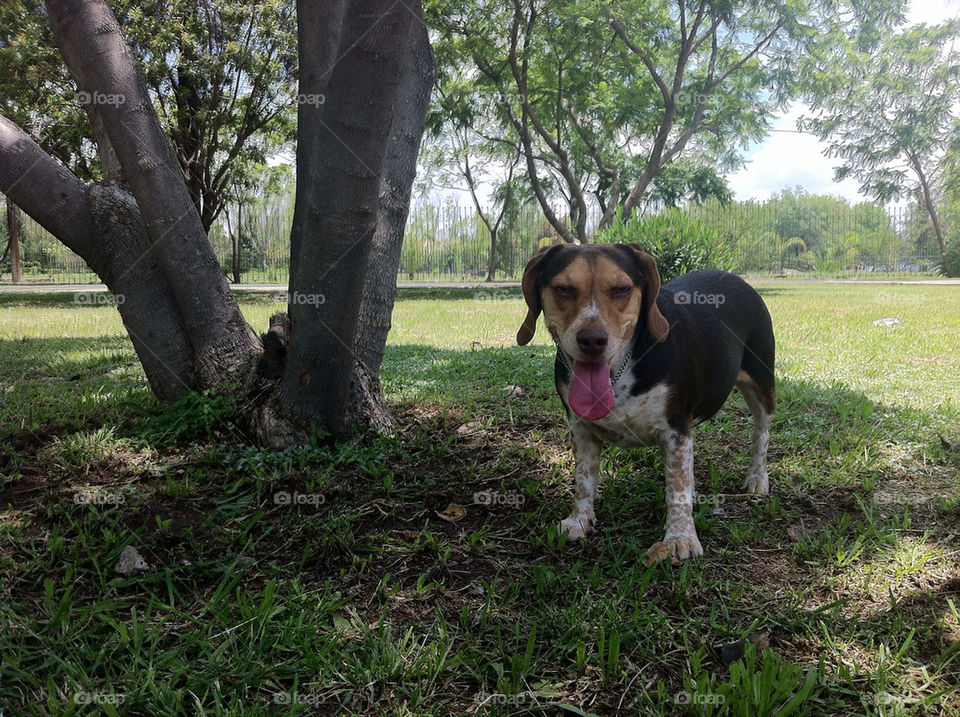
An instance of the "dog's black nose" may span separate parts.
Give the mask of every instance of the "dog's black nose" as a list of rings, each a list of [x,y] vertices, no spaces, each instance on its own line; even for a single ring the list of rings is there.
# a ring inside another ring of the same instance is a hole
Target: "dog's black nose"
[[[589,330],[585,329],[578,332],[576,339],[579,347],[584,353],[590,356],[595,356],[604,352],[608,342],[608,336],[603,330]]]

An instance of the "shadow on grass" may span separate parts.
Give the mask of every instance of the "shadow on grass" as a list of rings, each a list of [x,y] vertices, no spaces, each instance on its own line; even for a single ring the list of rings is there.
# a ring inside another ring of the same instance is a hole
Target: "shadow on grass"
[[[41,443],[53,436],[112,423],[126,423],[132,416],[141,416],[160,411],[160,406],[147,385],[132,345],[126,336],[107,335],[87,338],[29,338],[17,340],[0,339],[0,442],[20,446]]]
[[[30,624],[30,630],[0,629],[0,652],[14,657],[0,665],[0,704],[37,705],[48,684],[126,694],[125,710],[175,713],[186,692],[213,706],[225,673],[230,679],[229,713],[242,715],[245,690],[289,693],[313,679],[329,700],[350,698],[353,713],[464,713],[478,691],[518,695],[529,685],[549,685],[552,699],[608,715],[629,704],[651,705],[651,714],[671,714],[693,652],[701,652],[702,673],[719,682],[729,677],[719,648],[759,628],[770,633],[771,647],[788,662],[812,667],[823,657],[826,671],[809,704],[815,713],[861,712],[862,699],[879,692],[909,701],[923,696],[909,676],[926,667],[940,690],[956,684],[948,604],[959,588],[947,558],[957,511],[936,503],[876,501],[877,493],[909,483],[916,488],[956,474],[957,458],[939,448],[934,429],[951,417],[891,408],[843,386],[782,379],[771,439],[772,498],[737,496],[746,462],[751,422],[738,395],[696,434],[696,475],[701,495],[724,494],[720,513],[704,502],[695,515],[707,555],[681,566],[642,566],[646,548],[659,537],[665,511],[658,450],[606,451],[597,532],[584,542],[561,544],[554,527],[571,500],[571,453],[553,381],[553,346],[445,350],[423,345],[388,346],[382,379],[403,424],[399,435],[319,450],[278,452],[214,442],[153,455],[128,451],[82,461],[52,443],[56,433],[25,449],[1,488],[12,517],[3,527],[0,625]],[[35,401],[68,432],[75,419],[101,409],[101,421],[121,420],[125,393],[144,390],[126,338],[0,341],[3,387],[15,411],[1,413],[4,430],[22,433],[20,413]],[[151,567],[143,576],[117,576],[112,567],[125,546],[136,545]],[[78,504],[75,491],[90,486],[126,496],[120,504]],[[324,496],[323,502],[283,505],[278,493]],[[438,516],[453,502],[466,512],[459,521]],[[476,500],[483,490],[511,498],[502,502]],[[896,665],[879,644],[895,652],[909,641]],[[424,667],[424,654],[450,657]],[[615,634],[620,653],[610,657],[610,637]],[[116,639],[135,629],[145,640]]]

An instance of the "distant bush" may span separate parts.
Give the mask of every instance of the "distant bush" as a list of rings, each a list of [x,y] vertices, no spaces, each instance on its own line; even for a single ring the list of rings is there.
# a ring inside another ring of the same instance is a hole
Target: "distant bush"
[[[632,219],[626,223],[617,223],[600,230],[595,241],[599,243],[637,243],[655,259],[663,282],[693,270],[702,269],[717,269],[730,270],[733,265],[731,253],[718,232],[713,227],[691,218],[681,210],[670,210],[654,216]]]
[[[35,261],[21,261],[20,267],[22,275],[40,275],[44,273],[43,268],[39,262]],[[0,274],[5,273],[10,273],[12,268],[11,260],[8,258],[0,263]]]

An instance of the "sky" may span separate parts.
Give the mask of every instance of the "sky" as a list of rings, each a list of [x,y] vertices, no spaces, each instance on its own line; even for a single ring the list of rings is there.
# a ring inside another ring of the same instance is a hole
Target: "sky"
[[[812,135],[796,133],[796,119],[805,113],[807,107],[799,104],[793,106],[773,121],[771,126],[773,130],[764,141],[750,148],[745,154],[746,167],[726,177],[736,200],[765,199],[785,188],[801,186],[810,193],[840,196],[856,202],[868,199],[859,193],[859,185],[854,179],[838,183],[833,181],[834,167],[840,164],[838,160],[825,157],[823,153],[826,145]],[[907,19],[908,24],[920,23],[935,24],[960,15],[960,0],[912,0]]]

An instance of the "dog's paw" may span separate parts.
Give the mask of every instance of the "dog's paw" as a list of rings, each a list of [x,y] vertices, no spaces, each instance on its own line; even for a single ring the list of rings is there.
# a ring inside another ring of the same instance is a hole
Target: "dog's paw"
[[[769,493],[769,480],[768,475],[765,471],[764,473],[748,475],[742,487],[744,491],[749,493],[765,495]]]
[[[594,518],[586,515],[574,514],[560,522],[557,530],[561,534],[566,533],[570,541],[578,540],[584,538],[593,528]]]
[[[676,563],[680,560],[703,555],[703,549],[695,533],[679,535],[668,535],[664,537],[663,541],[657,542],[648,549],[644,563],[646,567],[672,557]]]

